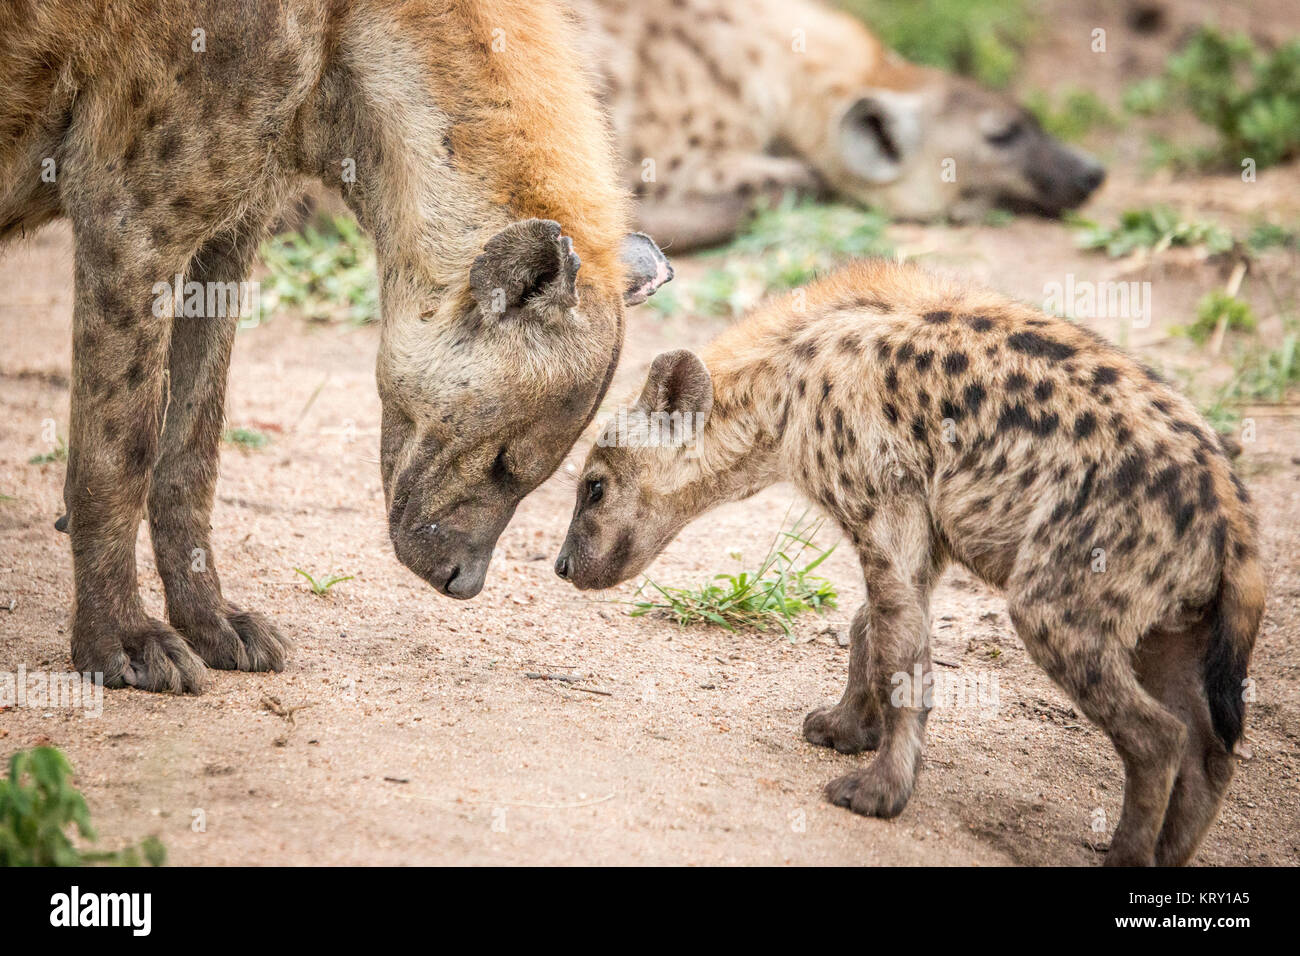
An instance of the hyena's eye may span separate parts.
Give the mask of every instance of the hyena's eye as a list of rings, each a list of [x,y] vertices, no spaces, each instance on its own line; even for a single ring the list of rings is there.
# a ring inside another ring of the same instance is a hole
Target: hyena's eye
[[[1019,138],[1023,131],[1023,124],[1018,121],[1012,121],[986,135],[987,141],[998,146],[1007,146]]]
[[[603,480],[599,479],[589,479],[586,484],[586,495],[588,504],[593,505],[599,502],[603,498],[604,490]]]

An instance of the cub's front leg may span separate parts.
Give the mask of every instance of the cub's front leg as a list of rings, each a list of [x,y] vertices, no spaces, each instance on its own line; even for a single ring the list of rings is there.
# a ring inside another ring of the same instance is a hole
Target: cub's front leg
[[[862,670],[852,671],[844,699],[872,702],[855,705],[857,715],[873,713],[865,708],[875,706],[882,718],[876,755],[866,768],[841,776],[825,786],[828,801],[867,816],[892,817],[902,812],[911,796],[920,767],[924,730],[929,708],[923,689],[931,668],[928,633],[930,592],[942,564],[931,547],[928,516],[923,499],[902,498],[882,503],[874,519],[861,529],[859,550],[867,586],[868,600],[861,615],[867,619],[863,634],[870,633],[856,661]],[[900,679],[913,692],[894,699],[891,693]],[[851,708],[838,714],[841,724],[855,711]],[[815,722],[817,711],[808,720]]]
[[[172,627],[146,615],[137,590],[135,542],[158,449],[164,409],[164,365],[170,339],[170,316],[156,314],[154,284],[175,271],[179,263],[170,262],[135,231],[109,229],[101,210],[113,202],[107,198],[72,216],[76,241],[70,439],[64,494],[73,560],[74,600],[71,646],[73,664],[78,671],[103,674],[105,687],[131,686],[154,691],[199,692],[206,674],[203,662]]]
[[[157,568],[164,584],[168,620],[210,667],[251,671],[282,670],[290,644],[265,617],[232,605],[223,598],[210,539],[210,517],[215,493],[229,362],[238,318],[231,306],[238,306],[238,285],[246,276],[263,231],[261,219],[250,220],[206,243],[193,258],[187,278],[220,293],[204,299],[227,314],[179,317],[174,320],[168,358],[170,397],[160,453],[154,466],[148,501],[150,529]]]

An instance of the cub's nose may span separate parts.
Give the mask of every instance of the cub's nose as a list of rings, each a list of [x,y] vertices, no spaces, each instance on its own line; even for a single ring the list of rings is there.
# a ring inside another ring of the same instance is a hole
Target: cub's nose
[[[573,564],[571,556],[568,552],[562,551],[555,563],[555,571],[558,576],[565,580],[571,580],[573,569]]]

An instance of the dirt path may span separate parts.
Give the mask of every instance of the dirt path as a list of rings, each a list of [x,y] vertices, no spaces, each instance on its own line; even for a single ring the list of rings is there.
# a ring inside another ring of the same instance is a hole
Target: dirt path
[[[229,424],[256,427],[274,438],[262,452],[224,449],[214,541],[226,591],[233,600],[272,614],[299,645],[282,675],[214,673],[206,695],[179,699],[123,690],[106,695],[102,718],[20,708],[0,711],[0,753],[51,742],[70,754],[101,831],[119,841],[157,832],[177,863],[928,863],[932,864],[1087,863],[1098,858],[1093,819],[1115,823],[1121,794],[1120,766],[1109,745],[1027,659],[997,597],[962,573],[950,573],[936,596],[933,652],[951,672],[998,680],[997,710],[941,708],[932,715],[924,774],[909,808],[894,822],[858,818],[819,800],[821,785],[861,762],[804,744],[798,730],[808,708],[839,698],[848,657],[834,637],[863,595],[857,568],[840,552],[823,566],[842,592],[838,611],[800,623],[795,638],[695,629],[625,615],[630,586],[595,600],[569,589],[550,571],[571,507],[572,484],[563,471],[526,502],[504,536],[483,595],[467,605],[442,599],[397,564],[386,538],[377,463],[379,408],[371,373],[378,334],[283,319],[239,335],[229,407]],[[45,418],[67,427],[71,254],[68,230],[52,228],[0,258],[0,493],[0,591],[0,654],[0,670],[66,670],[70,563],[66,539],[51,528],[61,509],[62,465],[33,465]],[[1300,756],[1297,752],[1300,492],[1300,420],[1284,409],[1261,422],[1242,464],[1265,524],[1273,594],[1252,670],[1260,689],[1249,720],[1249,747],[1225,808],[1199,859],[1206,864],[1300,863]],[[1038,297],[1044,275],[1074,269],[1095,276],[1108,262],[1076,252],[1060,226],[1021,220],[1010,227],[953,230],[900,227],[894,235],[936,266],[980,277],[1017,296]],[[728,551],[759,559],[794,498],[780,486],[692,525],[652,569],[658,580],[685,585],[737,566]],[[634,313],[614,398],[634,388],[657,350],[706,341],[723,323],[682,317],[665,320],[644,309]],[[146,603],[158,615],[163,600],[143,527],[139,558]],[[1194,298],[1207,276],[1193,272],[1159,279],[1168,302]],[[357,575],[320,598],[293,568]],[[527,678],[528,672],[577,675],[578,684]],[[1014,250],[1022,268],[997,268]]]

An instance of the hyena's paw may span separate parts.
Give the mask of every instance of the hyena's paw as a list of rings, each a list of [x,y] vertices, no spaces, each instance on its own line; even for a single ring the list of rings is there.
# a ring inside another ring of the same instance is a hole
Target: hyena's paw
[[[238,635],[247,653],[248,665],[245,669],[253,671],[282,671],[293,646],[292,641],[286,637],[264,616],[256,612],[244,611],[233,606],[228,606],[228,620]]]
[[[803,735],[812,744],[831,747],[842,753],[850,754],[877,749],[880,737],[880,728],[867,725],[858,715],[849,713],[840,706],[817,708],[806,716],[803,725]]]
[[[902,812],[910,798],[912,786],[892,778],[887,774],[877,769],[878,762],[866,768],[837,778],[826,785],[825,794],[828,801],[862,815],[891,818]]]
[[[105,686],[112,688],[128,686],[144,690],[175,693],[201,693],[207,671],[204,664],[178,633],[165,623],[150,618],[118,629],[113,632],[91,636],[74,632],[73,662],[77,671],[102,672]]]
[[[257,671],[282,670],[289,642],[261,615],[228,605],[222,610],[205,610],[199,613],[189,614],[174,622],[189,644],[208,666],[223,670]]]

